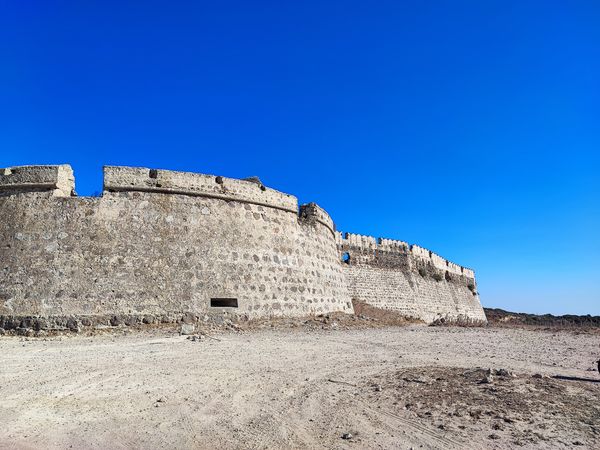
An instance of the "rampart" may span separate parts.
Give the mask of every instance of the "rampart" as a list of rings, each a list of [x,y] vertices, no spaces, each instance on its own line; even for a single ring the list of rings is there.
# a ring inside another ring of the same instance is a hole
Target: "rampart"
[[[401,241],[347,233],[345,236],[338,232],[335,237],[341,257],[345,264],[346,278],[350,295],[354,299],[385,309],[397,311],[406,316],[417,318],[429,323],[438,320],[469,322],[485,322],[486,318],[480,303],[473,270],[455,264],[424,248]]]
[[[101,197],[77,197],[74,193],[74,179],[68,165],[48,168],[24,167],[2,170],[0,177],[0,233],[1,245],[0,315],[11,321],[0,326],[15,325],[14,317],[36,317],[63,326],[68,322],[74,327],[83,323],[175,321],[187,316],[199,318],[225,314],[252,318],[268,316],[297,316],[336,311],[353,312],[328,215],[315,205],[303,205],[300,216],[296,197],[267,188],[257,179],[246,181],[214,176],[135,168],[106,167],[104,171],[104,189]]]
[[[451,263],[424,249],[401,242],[355,235],[340,236],[327,212],[313,202],[299,207],[296,197],[265,187],[257,177],[241,180],[217,176],[130,167],[104,167],[104,190],[99,197],[80,197],[75,194],[75,179],[69,165],[53,166],[26,166],[0,170],[0,328],[39,328],[64,327],[76,329],[83,325],[214,319],[225,315],[250,318],[270,316],[300,316],[338,311],[352,313],[352,297],[430,321],[440,317],[485,319],[477,296],[473,272]],[[349,254],[349,261],[341,261],[344,253]]]

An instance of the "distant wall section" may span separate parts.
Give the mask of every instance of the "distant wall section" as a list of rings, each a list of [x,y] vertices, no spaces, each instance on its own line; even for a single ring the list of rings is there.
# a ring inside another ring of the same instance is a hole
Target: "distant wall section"
[[[386,239],[379,239],[369,236],[336,233],[339,254],[344,264],[349,293],[352,298],[380,308],[393,310],[407,316],[417,318],[429,323],[437,320],[485,322],[486,318],[478,296],[474,272],[451,262],[424,248],[401,241]]]

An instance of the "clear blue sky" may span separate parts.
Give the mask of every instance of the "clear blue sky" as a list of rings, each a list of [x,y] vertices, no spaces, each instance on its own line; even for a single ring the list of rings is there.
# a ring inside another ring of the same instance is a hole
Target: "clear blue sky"
[[[530,312],[600,314],[600,1],[500,1],[284,2],[24,1],[0,1],[0,166],[69,163],[75,168],[78,194],[88,195],[101,189],[101,165],[114,164],[194,171],[236,177],[258,175],[268,186],[297,195],[301,202],[316,201],[330,212],[340,230],[400,239],[422,245],[460,264],[476,268],[483,305]]]

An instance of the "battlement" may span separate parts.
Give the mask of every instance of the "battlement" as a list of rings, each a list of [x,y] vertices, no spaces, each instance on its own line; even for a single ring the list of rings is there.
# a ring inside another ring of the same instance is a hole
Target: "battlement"
[[[395,254],[409,254],[414,257],[430,263],[436,268],[445,271],[470,278],[474,278],[474,271],[451,262],[431,251],[417,245],[410,245],[403,241],[395,240],[384,238],[377,238],[370,236],[348,233],[344,235],[340,232],[336,232],[336,243],[341,252],[352,250],[365,253],[385,252]]]
[[[104,166],[104,190],[113,192],[120,191],[134,191],[168,193],[215,198],[256,204],[288,211],[297,214],[298,210],[298,203],[296,197],[266,187],[256,178],[244,180],[195,173],[143,168],[108,166]]]
[[[412,245],[410,251],[416,257],[429,261],[438,269],[447,271],[458,275],[462,275],[468,278],[474,278],[475,276],[473,270],[466,268],[447,260],[446,259],[431,251],[416,245]]]
[[[387,251],[395,251],[404,252],[409,249],[409,244],[403,241],[388,239],[384,238],[380,238],[379,243],[379,249]]]
[[[339,245],[340,245],[344,248],[353,248],[359,250],[366,250],[368,251],[377,249],[377,239],[371,236],[362,235],[358,234],[346,233],[337,233],[336,236]]]
[[[54,165],[40,166],[22,166],[0,169],[0,194],[4,193],[11,194],[15,193],[36,192],[50,191],[54,196],[61,197],[68,197],[74,195],[75,183],[72,168],[68,165]]]

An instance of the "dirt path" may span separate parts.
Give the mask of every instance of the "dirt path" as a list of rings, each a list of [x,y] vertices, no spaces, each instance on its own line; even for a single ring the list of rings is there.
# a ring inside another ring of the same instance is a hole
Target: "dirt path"
[[[581,444],[584,449],[600,446],[600,382],[532,378],[531,374],[560,375],[592,380],[600,378],[591,368],[600,353],[600,343],[597,336],[501,329],[411,327],[341,331],[262,331],[220,334],[218,340],[206,339],[196,342],[162,332],[39,340],[8,337],[0,338],[0,448],[420,448],[445,448],[568,447]],[[479,383],[485,372],[467,372],[475,367],[503,369],[516,373],[518,377],[496,377],[489,383]],[[496,397],[503,400],[504,416],[493,417]],[[582,426],[562,429],[557,422],[570,420]],[[352,439],[341,438],[348,432]]]

